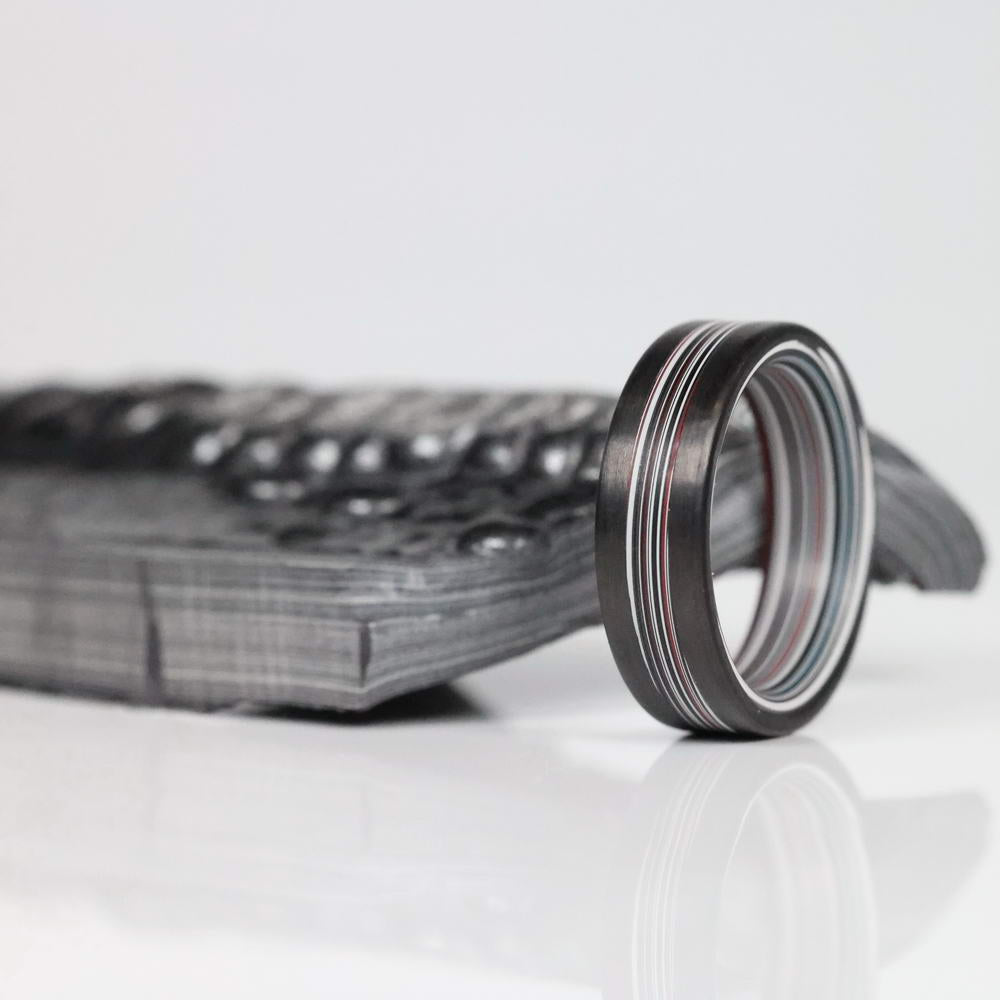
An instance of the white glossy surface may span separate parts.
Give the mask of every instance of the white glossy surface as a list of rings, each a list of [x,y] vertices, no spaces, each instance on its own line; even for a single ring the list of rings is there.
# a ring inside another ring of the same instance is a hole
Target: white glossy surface
[[[973,599],[929,597],[900,589],[876,592],[854,667],[828,711],[799,738],[754,744],[688,741],[648,720],[621,686],[600,631],[591,631],[356,724],[316,717],[204,716],[0,691],[0,993],[8,998],[232,996],[457,997],[993,997],[996,942],[1000,933],[1000,852],[995,830],[1000,804],[1000,673],[993,624],[996,590]]]

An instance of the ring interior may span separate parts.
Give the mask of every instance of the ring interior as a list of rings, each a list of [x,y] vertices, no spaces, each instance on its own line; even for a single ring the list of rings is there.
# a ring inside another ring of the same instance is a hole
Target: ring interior
[[[851,595],[855,591],[856,559],[863,487],[855,429],[846,422],[843,400],[839,400],[821,359],[808,351],[792,351],[774,356],[757,369],[742,394],[754,414],[767,473],[769,532],[764,578],[754,618],[733,663],[745,686],[756,699],[775,707],[787,707],[806,699],[825,679],[854,619]]]

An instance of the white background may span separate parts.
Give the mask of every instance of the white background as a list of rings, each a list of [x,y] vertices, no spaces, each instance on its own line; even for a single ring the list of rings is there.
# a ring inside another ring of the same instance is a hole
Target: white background
[[[1000,535],[996,436],[1000,243],[1000,5],[993,2],[552,2],[254,2],[1,0],[0,7],[0,320],[3,380],[207,372],[222,378],[291,377],[329,386],[349,380],[592,387],[615,392],[647,343],[665,327],[691,317],[788,318],[814,326],[836,345],[855,378],[872,425],[890,432],[966,500],[991,541]],[[327,731],[233,719],[223,736],[200,720],[3,695],[5,776],[23,796],[6,797],[18,838],[0,833],[9,898],[0,914],[11,995],[59,996],[82,959],[107,997],[152,965],[168,989],[226,983],[266,995],[270,975],[318,994],[346,974],[354,995],[404,995],[422,969],[439,995],[593,995],[600,982],[562,982],[559,963],[508,982],[513,967],[463,951],[445,932],[414,950],[388,930],[377,948],[323,925],[327,936],[251,930],[233,916],[243,906],[279,906],[288,870],[233,866],[212,889],[227,903],[194,934],[184,921],[203,904],[216,862],[157,855],[161,826],[128,823],[122,871],[105,858],[106,827],[135,791],[111,766],[134,745],[165,755],[178,790],[219,761],[268,742],[295,747],[293,775],[336,745],[358,788],[415,781],[398,763],[434,733],[443,757],[475,753],[481,727],[498,729],[497,752],[524,727],[561,761],[576,753],[635,780],[671,737],[646,723],[621,690],[596,632],[466,683],[497,711],[487,719],[404,724],[391,738],[378,729]],[[1000,757],[995,586],[968,600],[899,593],[876,595],[853,676],[814,734],[846,764],[868,798],[945,794],[970,784],[985,815],[1000,813],[1000,784],[983,761]],[[959,996],[991,995],[989,953],[997,938],[1000,861],[994,835],[939,925],[867,984],[902,997],[960,982]],[[51,748],[42,734],[64,726],[93,740],[101,777],[57,763],[77,743],[65,734]],[[494,956],[524,922],[501,909],[481,930]],[[509,811],[528,836],[548,815],[513,796]],[[68,833],[87,801],[96,829],[93,852]],[[425,830],[450,824],[463,803],[447,791]],[[203,834],[207,802],[187,802],[180,824]],[[346,863],[315,890],[342,905]],[[246,848],[244,824],[224,824],[215,844]],[[421,913],[372,903],[391,929]],[[372,810],[374,826],[417,823],[412,813]],[[293,864],[302,854],[280,838],[257,846]],[[532,713],[527,676],[556,694]],[[332,804],[311,821],[347,836]],[[159,904],[128,920],[130,899],[151,893]],[[248,825],[271,807],[251,786]],[[941,834],[936,867],[961,849]],[[351,756],[364,739],[378,748],[368,765]],[[460,909],[477,893],[448,879]],[[485,870],[498,843],[480,828]],[[902,867],[900,885],[917,885],[925,871]],[[889,908],[905,915],[913,900],[902,889]],[[553,886],[556,925],[570,904]],[[175,740],[192,731],[190,754],[178,756]],[[416,856],[409,875],[433,880]],[[27,746],[50,766],[24,763]],[[306,782],[298,807],[316,800]]]
[[[328,384],[356,378],[619,388],[641,350],[663,328],[691,317],[789,318],[817,327],[839,348],[860,386],[871,422],[892,430],[987,515],[995,485],[986,429],[994,425],[1000,231],[1000,6],[990,2],[564,2],[173,2],[5,0],[0,8],[0,311],[6,378],[206,370],[224,377],[288,375]]]

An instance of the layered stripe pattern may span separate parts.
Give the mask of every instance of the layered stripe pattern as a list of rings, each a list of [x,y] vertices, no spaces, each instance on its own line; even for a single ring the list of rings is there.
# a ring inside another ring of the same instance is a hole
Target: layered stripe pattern
[[[684,446],[702,447],[704,441],[690,441],[690,434],[704,435],[704,426],[691,430],[688,420],[692,398],[716,352],[741,324],[710,322],[696,327],[680,340],[664,362],[650,392],[638,426],[628,493],[627,546],[627,584],[635,635],[651,683],[688,725],[695,729],[730,730],[704,689],[705,670],[732,670],[749,699],[772,710],[786,711],[802,705],[822,686],[842,656],[860,611],[869,566],[874,520],[872,473],[866,438],[840,365],[828,351],[790,338],[763,357],[740,390],[754,412],[769,475],[770,521],[767,572],[755,619],[741,650],[722,664],[693,663],[685,652],[680,594],[690,610],[692,594],[703,594],[700,579],[674,578],[670,559],[674,478]],[[714,602],[709,595],[702,610],[722,637]]]
[[[595,556],[615,597],[612,620],[621,624],[622,646],[635,661],[635,631],[624,585],[626,496],[635,429],[608,449],[616,466],[614,556],[595,551],[594,514],[614,398],[578,392],[436,392],[422,389],[320,391],[294,386],[244,387],[182,382],[79,387],[45,384],[0,395],[0,682],[196,707],[252,702],[354,710],[498,662],[601,619]],[[871,435],[879,511],[872,575],[879,581],[904,581],[925,590],[971,590],[986,558],[976,527],[954,497],[893,443]],[[711,535],[713,571],[760,566],[774,534],[765,471],[770,460],[751,422],[734,421],[728,431],[716,469]],[[650,388],[646,378],[631,415],[637,420]],[[753,685],[777,682],[762,665]],[[806,380],[802,392],[807,409],[814,391]],[[790,406],[779,396],[772,407],[781,413]]]

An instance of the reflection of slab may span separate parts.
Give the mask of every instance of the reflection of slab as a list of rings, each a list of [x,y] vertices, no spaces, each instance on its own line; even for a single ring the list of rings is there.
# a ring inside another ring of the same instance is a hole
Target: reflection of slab
[[[244,942],[286,940],[415,956],[442,955],[452,962],[538,979],[605,986],[609,996],[643,994],[649,983],[662,982],[680,996],[708,996],[722,969],[734,993],[780,973],[810,996],[823,997],[822,976],[858,990],[834,995],[865,995],[880,959],[907,947],[971,873],[983,852],[986,818],[983,802],[970,794],[866,804],[841,764],[820,745],[799,739],[741,746],[684,741],[668,748],[640,783],[617,779],[570,761],[544,742],[485,724],[358,726],[220,717],[132,714],[96,705],[10,696],[0,733],[0,882],[3,898],[29,911],[41,905],[95,907],[131,933],[237,933]],[[926,888],[902,890],[892,879],[900,871],[935,871]]]
[[[192,385],[126,387],[101,393],[49,388],[0,401],[0,679],[39,687],[104,693],[146,702],[209,706],[249,701],[358,709],[507,658],[598,620],[593,544],[594,493],[612,399],[587,394],[363,392],[324,395],[286,388],[225,391]],[[874,440],[880,510],[874,572],[880,579],[905,579],[927,588],[969,588],[977,580],[984,553],[972,524],[945,492],[891,445]],[[713,527],[714,565],[719,570],[756,563],[764,527],[762,464],[752,427],[733,427],[718,472]]]

